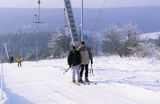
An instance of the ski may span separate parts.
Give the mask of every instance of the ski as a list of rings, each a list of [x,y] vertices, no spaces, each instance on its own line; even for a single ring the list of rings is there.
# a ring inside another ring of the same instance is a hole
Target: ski
[[[85,82],[81,83],[77,82],[71,82],[74,84],[79,86],[82,85],[97,85],[97,82],[89,81],[90,82]]]
[[[94,84],[92,85],[97,85],[97,82],[90,81],[88,82],[84,82],[81,84],[85,85],[89,85]]]

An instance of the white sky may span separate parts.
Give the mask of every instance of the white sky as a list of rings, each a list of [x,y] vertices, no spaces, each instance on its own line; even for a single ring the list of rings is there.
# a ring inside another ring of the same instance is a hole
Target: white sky
[[[105,7],[122,7],[139,6],[145,6],[160,5],[160,0],[106,0]],[[19,7],[28,8],[33,8],[37,7],[37,0],[0,0],[0,7],[12,7],[21,8]],[[64,0],[41,0],[42,4],[40,5],[45,8],[60,8],[64,7]],[[100,8],[102,5],[104,0],[84,0],[84,7],[87,8]],[[73,8],[74,7],[76,7],[76,8],[81,6],[81,0],[71,0]]]

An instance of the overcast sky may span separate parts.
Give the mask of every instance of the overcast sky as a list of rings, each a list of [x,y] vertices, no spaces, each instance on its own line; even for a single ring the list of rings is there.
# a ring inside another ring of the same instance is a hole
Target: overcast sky
[[[160,5],[160,0],[105,0],[106,1],[105,4],[106,9],[108,6],[109,8],[114,7],[122,7],[139,6],[147,6]],[[22,8],[20,7],[27,8],[33,8],[37,7],[37,0],[0,0],[0,7],[11,7]],[[41,0],[42,4],[40,5],[44,8],[63,8],[64,6],[64,0]],[[84,7],[87,8],[100,8],[102,5],[104,1],[104,0],[84,0]],[[73,7],[77,8],[81,6],[81,0],[71,0],[72,4]]]

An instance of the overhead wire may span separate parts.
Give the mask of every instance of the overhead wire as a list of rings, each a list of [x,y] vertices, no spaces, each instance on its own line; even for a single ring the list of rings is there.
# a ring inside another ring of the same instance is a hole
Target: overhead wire
[[[94,34],[96,30],[98,22],[99,21],[104,9],[105,3],[106,5],[106,0],[103,0],[102,7],[101,5],[100,11],[96,19],[96,21],[94,25],[92,34]]]

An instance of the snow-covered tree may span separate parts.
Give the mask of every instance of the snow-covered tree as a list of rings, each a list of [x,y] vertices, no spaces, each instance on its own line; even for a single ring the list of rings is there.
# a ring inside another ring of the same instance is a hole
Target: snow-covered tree
[[[152,43],[144,42],[144,41],[140,43],[138,43],[137,47],[133,48],[134,55],[137,57],[147,57],[151,58],[160,59],[160,51],[158,47],[156,47],[156,45]]]
[[[104,52],[111,53],[111,54],[115,54],[115,53],[121,56],[122,57],[123,55],[126,56],[133,54],[134,50],[135,51],[134,49],[138,44],[140,42],[139,38],[140,32],[137,27],[136,25],[130,24],[126,25],[122,28],[119,28],[118,26],[111,24],[113,25],[110,25],[104,30],[102,34],[103,34],[103,46]]]
[[[122,46],[121,41],[122,39],[121,30],[118,26],[111,24],[113,25],[110,25],[104,30],[102,34],[103,34],[103,46],[104,52],[107,52],[108,54],[108,52],[112,54],[118,53],[121,57],[120,49]]]
[[[57,29],[56,32],[53,33],[50,41],[48,44],[48,46],[52,52],[53,54],[53,58],[58,58],[66,56],[65,55],[68,51],[70,47],[70,42],[71,40],[69,35],[65,33],[67,32],[63,29],[61,28],[59,29]]]
[[[137,46],[140,41],[139,37],[140,35],[140,31],[137,26],[138,25],[132,25],[134,24],[130,23],[129,24],[124,26],[123,31],[123,33],[127,40],[125,41],[124,46],[125,51],[125,55],[129,55],[133,54],[134,51],[133,51],[136,46]]]
[[[157,40],[156,44],[160,49],[160,35]]]

